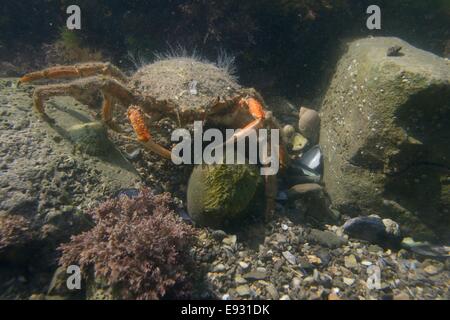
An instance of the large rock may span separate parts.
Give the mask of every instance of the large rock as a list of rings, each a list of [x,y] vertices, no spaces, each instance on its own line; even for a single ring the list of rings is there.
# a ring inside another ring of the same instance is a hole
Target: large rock
[[[262,179],[256,166],[252,165],[233,165],[220,164],[216,165],[198,165],[193,171],[189,181],[187,193],[187,205],[188,211],[194,221],[201,226],[221,227],[240,222],[252,211],[248,210],[250,203],[254,200],[260,185],[262,185]]]
[[[55,248],[60,242],[68,240],[72,234],[78,233],[90,225],[84,214],[97,201],[114,194],[119,190],[140,186],[140,177],[134,168],[109,141],[101,125],[92,121],[90,109],[68,97],[57,97],[49,100],[46,110],[55,123],[44,122],[33,110],[31,96],[33,88],[29,86],[16,87],[17,78],[0,78],[0,264],[25,265],[48,267],[45,263],[54,262]]]
[[[351,42],[348,51],[339,62],[336,73],[325,97],[321,111],[322,125],[320,143],[323,148],[325,163],[324,180],[334,205],[349,214],[378,214],[392,218],[417,239],[450,239],[450,147],[450,63],[442,58],[416,48],[397,38],[369,38]],[[402,49],[398,56],[387,56],[388,48],[401,45]]]

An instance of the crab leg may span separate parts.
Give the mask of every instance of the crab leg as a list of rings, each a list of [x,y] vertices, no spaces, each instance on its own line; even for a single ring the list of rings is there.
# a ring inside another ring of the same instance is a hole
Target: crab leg
[[[140,107],[132,105],[128,109],[128,117],[137,136],[138,141],[140,141],[145,148],[167,159],[171,159],[172,154],[169,150],[158,144],[154,142],[146,125],[145,122],[143,113]]]
[[[110,126],[114,130],[118,130],[113,126],[112,119],[112,106],[111,101],[113,97],[119,100],[123,105],[130,105],[135,100],[133,94],[122,84],[115,79],[103,77],[91,77],[89,78],[81,79],[65,84],[57,84],[42,86],[35,89],[33,96],[33,100],[34,108],[41,114],[45,115],[45,111],[44,102],[51,97],[56,96],[71,96],[76,99],[82,92],[88,88],[96,88],[102,92],[104,98],[102,110],[102,117],[106,124]]]
[[[249,113],[253,116],[254,120],[248,124],[238,132],[233,135],[232,139],[238,139],[246,135],[253,130],[259,129],[263,127],[265,116],[265,112],[260,102],[253,98],[246,99],[241,99],[239,102],[239,107],[242,108],[248,107]]]
[[[48,68],[43,70],[30,73],[26,74],[19,80],[18,85],[24,83],[42,79],[76,78],[91,77],[89,76],[102,75],[109,76],[123,82],[127,82],[127,78],[118,68],[113,65],[109,63],[84,63],[82,64],[76,64],[72,66],[59,66]]]

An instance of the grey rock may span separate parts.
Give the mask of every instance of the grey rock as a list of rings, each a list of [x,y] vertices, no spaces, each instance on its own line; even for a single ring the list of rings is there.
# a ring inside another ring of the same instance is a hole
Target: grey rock
[[[286,252],[282,252],[283,257],[292,265],[296,265],[297,263],[297,259],[293,254],[288,251],[284,251]]]
[[[235,289],[237,294],[242,297],[245,296],[249,296],[251,293],[250,287],[247,285],[240,285]]]
[[[320,117],[317,111],[305,107],[301,107],[299,114],[299,129],[301,134],[305,136],[309,140],[310,140],[312,144],[317,144],[320,131]]]
[[[224,264],[220,264],[216,265],[213,269],[213,272],[222,272],[226,270],[226,268]]]
[[[345,267],[352,269],[357,269],[358,267],[358,263],[355,256],[352,254],[353,255],[346,256],[344,259]]]
[[[354,238],[368,241],[374,243],[382,245],[399,244],[401,239],[399,229],[391,226],[396,223],[391,220],[389,229],[388,227],[387,229],[385,224],[381,218],[377,216],[369,216],[365,217],[358,217],[350,219],[343,225],[344,232],[350,236]]]
[[[269,295],[272,300],[278,300],[279,298],[279,294],[275,286],[271,283],[269,283],[266,287],[266,289]]]
[[[224,231],[220,230],[214,230],[211,234],[212,237],[217,241],[222,241],[227,235]]]
[[[450,64],[445,60],[431,53],[419,49],[398,38],[376,37],[352,41],[347,52],[340,60],[333,80],[323,101],[321,112],[321,127],[320,142],[324,155],[324,181],[332,202],[340,211],[358,215],[369,212],[395,219],[408,234],[419,240],[450,240],[450,214],[442,215],[442,207],[450,207],[449,189],[445,184],[450,153],[448,146],[450,131]],[[401,46],[404,57],[386,57],[387,49],[394,46]],[[417,165],[427,163],[436,165]]]
[[[337,248],[347,243],[347,240],[343,238],[338,236],[332,232],[328,231],[323,231],[315,229],[312,229],[310,233],[306,237],[309,242],[316,243],[329,248]]]
[[[265,272],[256,271],[252,271],[252,272],[247,273],[243,275],[243,278],[249,281],[263,280],[266,279],[267,275],[267,273]]]
[[[303,196],[308,195],[306,194],[318,193],[322,192],[323,188],[323,187],[318,184],[310,183],[305,183],[307,184],[302,184],[296,185],[290,188],[288,192],[288,198],[291,199],[296,199]]]

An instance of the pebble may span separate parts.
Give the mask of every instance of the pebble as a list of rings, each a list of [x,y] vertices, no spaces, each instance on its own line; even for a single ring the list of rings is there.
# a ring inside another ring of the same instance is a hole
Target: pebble
[[[279,299],[285,301],[291,300],[292,299],[288,296],[290,295],[284,295]]]
[[[217,241],[222,241],[227,235],[224,231],[220,230],[214,230],[211,234],[212,237]]]
[[[250,287],[247,285],[240,285],[235,289],[237,294],[240,296],[249,296],[251,293]]]
[[[231,247],[235,245],[237,241],[237,237],[236,235],[233,235],[225,237],[222,241],[222,243]]]
[[[355,280],[355,279],[344,277],[343,276],[343,281],[346,285],[351,286],[354,284]]]
[[[432,275],[436,275],[441,271],[438,268],[433,265],[429,265],[425,267],[424,270],[427,274]]]
[[[292,150],[295,151],[300,151],[304,149],[308,143],[308,141],[304,136],[299,133],[295,133],[292,137],[291,140]]]
[[[304,184],[299,184],[292,187],[288,190],[288,197],[290,200],[294,200],[299,198],[305,195],[322,191],[323,187],[318,184],[312,183],[306,183]]]
[[[318,257],[313,255],[308,255],[307,257],[310,263],[313,264],[318,265],[322,264],[322,260]]]
[[[332,300],[335,301],[341,300],[339,296],[335,293],[333,292],[328,295],[328,300]]]
[[[401,292],[401,293],[394,295],[393,300],[410,300],[410,296],[406,293],[405,292]]]
[[[308,241],[319,244],[326,247],[331,248],[331,249],[340,247],[348,242],[343,238],[338,236],[332,232],[328,231],[323,231],[315,229],[313,229],[307,237]]]
[[[243,275],[243,278],[249,281],[264,280],[267,276],[266,272],[253,271]]]
[[[245,279],[240,275],[236,275],[235,279],[235,283],[238,285],[248,284],[246,283],[248,283],[246,279]]]
[[[300,278],[296,277],[295,276],[292,280],[292,287],[295,289],[301,288],[300,287],[302,280]]]
[[[240,263],[239,261],[239,266],[244,270],[248,269],[250,265],[248,263],[241,261]]]
[[[216,265],[213,269],[213,272],[222,272],[226,270],[226,268],[224,264],[220,264]]]
[[[297,260],[295,256],[291,253],[288,251],[286,251],[282,253],[283,256],[290,264],[295,265],[297,264]]]
[[[355,269],[359,266],[358,265],[357,261],[354,255],[350,255],[345,257],[344,260],[345,267],[353,269]]]
[[[266,289],[268,293],[273,300],[278,300],[279,298],[279,294],[276,288],[273,284],[272,285],[271,283],[266,286]]]

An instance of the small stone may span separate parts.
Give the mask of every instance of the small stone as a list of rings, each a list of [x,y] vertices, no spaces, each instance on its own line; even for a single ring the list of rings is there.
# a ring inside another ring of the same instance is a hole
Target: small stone
[[[307,277],[303,279],[303,283],[306,285],[310,285],[313,284],[315,280],[314,281],[314,277],[310,276]]]
[[[404,292],[400,292],[402,293],[396,294],[393,298],[393,300],[410,300],[410,298],[408,294]]]
[[[351,256],[346,256],[344,259],[345,267],[348,268],[355,269],[359,266],[358,265],[357,261],[354,255],[349,255]]]
[[[355,279],[344,277],[343,276],[343,281],[346,285],[351,286],[354,284],[355,280]]]
[[[267,276],[267,274],[265,272],[253,271],[248,273],[244,275],[243,274],[243,278],[249,281],[264,280]]]
[[[273,284],[272,284],[271,283],[266,286],[266,289],[270,297],[274,300],[278,300],[279,298],[279,294],[276,288]]]
[[[300,278],[294,277],[292,280],[292,286],[295,290],[296,289],[300,288],[301,282],[302,280]]]
[[[288,225],[284,224],[282,224],[281,227],[283,231],[287,231],[289,229]]]
[[[216,265],[213,269],[213,272],[222,272],[226,270],[226,268],[224,264],[220,264]]]
[[[334,300],[336,301],[341,300],[337,294],[333,292],[328,295],[328,300]]]
[[[290,264],[295,265],[297,264],[297,260],[295,256],[291,253],[288,251],[286,251],[282,253],[283,256]]]
[[[279,299],[285,301],[291,300],[289,296],[290,295],[284,295]]]
[[[401,234],[399,224],[394,221],[390,219],[383,219],[382,221],[385,226],[386,233],[394,237],[400,237]]]
[[[249,296],[251,294],[250,287],[247,285],[241,285],[236,288],[236,293],[240,296]]]
[[[308,143],[308,141],[304,136],[299,133],[296,133],[292,136],[291,141],[292,151],[300,151],[304,149]]]
[[[222,296],[222,300],[227,301],[227,300],[231,300],[231,298],[229,294],[225,294]]]
[[[212,237],[217,241],[222,241],[227,235],[224,231],[220,230],[214,230],[211,234]]]
[[[436,266],[429,264],[431,265],[426,266],[424,269],[425,272],[430,275],[435,275],[439,273],[440,271]]]
[[[362,265],[367,266],[371,266],[372,264],[372,262],[365,260],[364,259],[361,263]]]
[[[332,249],[340,247],[347,243],[347,241],[343,238],[338,236],[332,232],[328,231],[323,231],[315,229],[312,229],[307,238],[308,241],[322,245]]]
[[[238,285],[241,285],[249,283],[246,281],[248,280],[246,280],[240,275],[236,275],[235,279],[235,283]]]
[[[295,128],[291,125],[286,125],[282,128],[282,132],[285,138],[289,140],[290,140],[295,133]]]
[[[371,245],[368,247],[368,251],[372,253],[382,253],[383,251],[383,250],[380,246],[376,245]]]
[[[318,265],[322,264],[322,260],[318,257],[313,255],[308,255],[307,257],[310,263],[313,264]]]
[[[299,184],[294,186],[288,190],[288,197],[290,200],[294,200],[299,198],[307,194],[316,193],[320,192],[324,189],[319,184],[311,183],[307,183],[303,184]]]
[[[237,236],[236,235],[233,235],[225,237],[222,241],[222,243],[231,247],[232,247],[236,244],[237,240]]]
[[[305,107],[301,107],[299,114],[299,130],[307,139],[311,140],[312,144],[317,144],[320,128],[320,117],[317,111]]]
[[[243,270],[247,270],[248,269],[250,265],[248,263],[241,261],[240,263],[239,261],[239,265]]]

